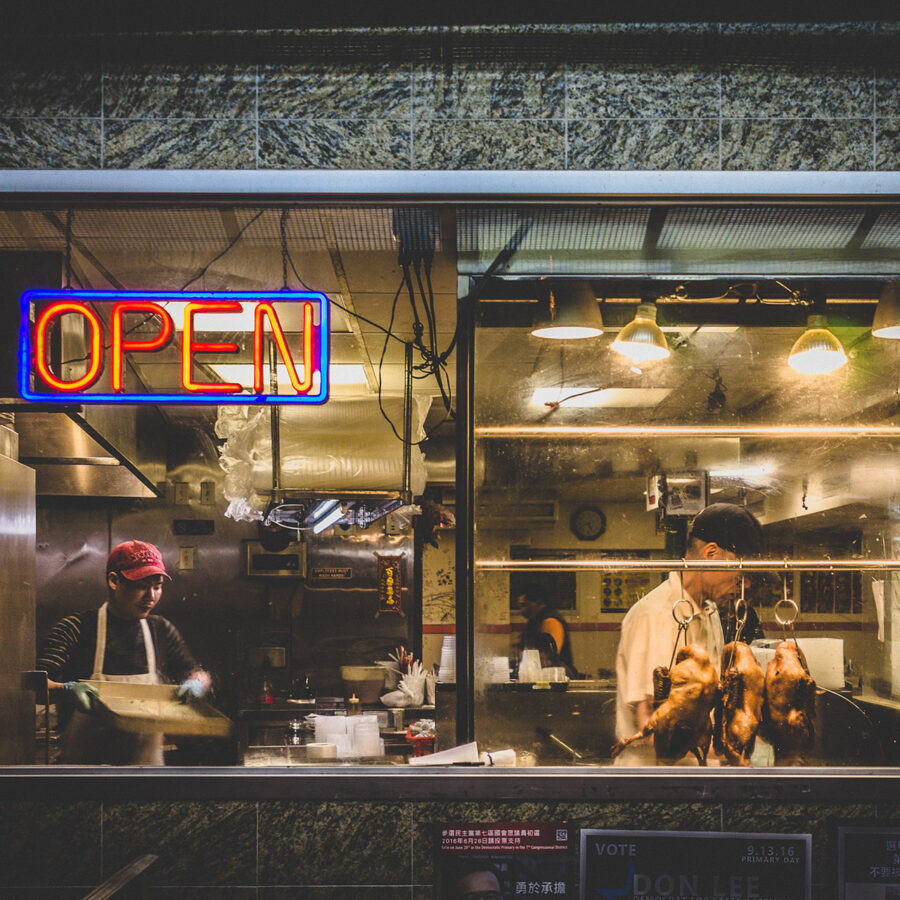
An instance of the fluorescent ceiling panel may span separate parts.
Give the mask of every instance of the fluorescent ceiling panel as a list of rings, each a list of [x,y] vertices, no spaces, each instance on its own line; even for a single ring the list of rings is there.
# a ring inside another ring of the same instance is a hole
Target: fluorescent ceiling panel
[[[347,364],[345,365],[330,365],[329,370],[329,385],[366,385],[365,373],[362,364]],[[252,387],[254,373],[252,364],[217,364],[209,365],[224,381],[239,384],[249,389]],[[277,365],[277,374],[279,389],[292,390],[290,379],[286,366]],[[304,376],[304,369],[303,365],[297,365],[297,373],[301,380]],[[267,390],[268,382],[268,367],[265,367],[264,376]],[[318,381],[318,373],[314,373],[314,382]]]

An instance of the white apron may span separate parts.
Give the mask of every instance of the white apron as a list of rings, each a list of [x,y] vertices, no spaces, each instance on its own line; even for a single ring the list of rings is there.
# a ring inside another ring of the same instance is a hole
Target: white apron
[[[122,732],[95,716],[76,709],[62,739],[59,762],[66,764],[157,765],[164,765],[162,734],[138,734]],[[132,675],[106,675],[102,670],[105,658],[107,631],[107,606],[105,602],[98,611],[96,644],[91,680],[139,684],[158,684],[155,651],[147,619],[140,620],[147,662],[147,673]]]

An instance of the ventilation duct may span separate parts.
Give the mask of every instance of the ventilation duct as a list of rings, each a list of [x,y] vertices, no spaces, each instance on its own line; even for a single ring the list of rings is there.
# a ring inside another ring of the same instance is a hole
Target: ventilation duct
[[[332,399],[320,406],[279,407],[279,428],[281,496],[326,492],[336,497],[364,491],[398,492],[403,489],[403,446],[380,411],[378,402],[370,398]],[[239,521],[261,521],[272,495],[272,440],[270,410],[250,407],[224,406],[219,408],[215,434],[226,441],[220,451],[220,464],[225,473],[224,494],[229,503],[226,515]],[[410,478],[413,496],[424,492],[426,476],[424,455],[418,446],[411,447]],[[414,442],[424,439],[423,424],[431,403],[431,397],[413,397],[411,435]],[[383,410],[401,434],[403,418],[403,396],[382,397]]]

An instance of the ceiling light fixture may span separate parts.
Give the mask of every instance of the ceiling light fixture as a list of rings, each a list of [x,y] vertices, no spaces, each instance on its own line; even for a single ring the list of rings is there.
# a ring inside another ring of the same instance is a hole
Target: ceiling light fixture
[[[835,370],[846,364],[848,359],[839,339],[827,329],[826,317],[821,315],[813,315],[808,318],[808,328],[793,345],[788,360],[790,367],[803,374],[824,374]]]
[[[885,284],[879,299],[872,326],[872,336],[889,339],[900,339],[900,282],[892,281]]]
[[[603,324],[595,293],[588,281],[575,281],[573,282],[558,282],[550,289],[549,307],[547,311],[538,315],[531,333],[535,337],[554,339],[582,339],[603,335]]]
[[[623,328],[611,346],[613,350],[627,357],[635,365],[643,364],[666,358],[671,355],[665,336],[656,322],[657,310],[655,303],[640,303],[634,319]]]

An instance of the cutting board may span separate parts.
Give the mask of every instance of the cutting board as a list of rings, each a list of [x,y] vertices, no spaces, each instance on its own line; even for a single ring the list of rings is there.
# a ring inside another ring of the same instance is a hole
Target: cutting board
[[[225,737],[232,733],[232,721],[205,701],[182,703],[176,696],[177,687],[173,685],[152,685],[94,681],[87,681],[98,690],[102,707],[118,729],[126,732],[149,733],[163,733],[171,735]]]

